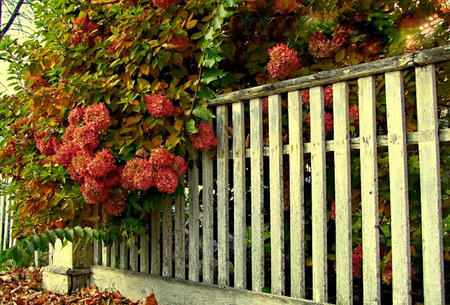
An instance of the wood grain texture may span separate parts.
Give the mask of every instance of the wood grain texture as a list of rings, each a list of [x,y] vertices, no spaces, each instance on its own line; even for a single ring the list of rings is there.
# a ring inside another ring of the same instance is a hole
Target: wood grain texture
[[[96,265],[101,265],[102,263],[102,242],[94,239],[93,244],[93,248],[94,254],[93,263]],[[93,210],[93,214],[98,216],[101,217],[100,212],[101,210],[98,205],[94,205]],[[95,221],[93,225],[94,230],[95,229],[99,229],[99,221]],[[1,222],[1,217],[0,220]]]
[[[140,252],[139,256],[140,264],[140,272],[145,273],[149,273],[150,271],[150,250],[149,252],[150,244],[150,240],[149,236],[140,236]]]
[[[261,292],[264,285],[264,197],[263,185],[264,183],[263,158],[262,152],[263,144],[263,130],[262,99],[255,99],[250,101],[250,127],[251,179],[251,239],[252,243],[251,252],[252,276],[252,291]]]
[[[5,207],[6,199],[4,195],[0,196],[0,250],[5,250],[3,243],[4,237],[4,232],[9,229],[7,228],[4,220],[5,218],[6,213],[5,212]]]
[[[245,165],[245,133],[244,110],[244,103],[232,103],[233,142],[233,179],[234,215],[234,283],[234,287],[242,289],[246,289],[246,196],[245,192],[246,188]]]
[[[228,237],[229,231],[229,157],[228,136],[228,132],[227,128],[228,124],[228,107],[225,105],[221,106],[218,106],[216,110],[216,129],[218,142],[217,151],[217,196],[218,230],[218,284],[226,287],[229,283],[229,270],[228,266],[229,260],[229,241]]]
[[[305,251],[304,244],[305,240],[304,233],[304,199],[303,195],[304,191],[304,171],[303,148],[302,110],[302,103],[300,91],[294,91],[288,93],[288,107],[289,111],[288,115],[289,129],[289,172],[290,192],[289,196],[290,200],[290,247],[291,269],[291,296],[298,298],[304,298],[305,294]]]
[[[172,263],[172,204],[172,200],[167,197],[164,201],[162,230],[163,235],[162,246],[163,244],[162,261],[162,275],[165,276],[171,277],[173,272]]]
[[[175,278],[180,279],[185,279],[186,275],[186,246],[185,241],[186,243],[185,212],[185,201],[183,197],[179,196],[175,202]]]
[[[202,153],[202,177],[203,195],[202,199],[203,215],[202,231],[203,233],[203,275],[203,283],[213,284],[214,274],[213,258],[214,252],[213,236],[214,228],[213,218],[214,214],[213,187],[213,161],[207,150]]]
[[[128,270],[129,264],[129,248],[125,240],[120,243],[119,251],[120,255],[120,269],[124,270]]]
[[[188,203],[189,207],[189,267],[188,278],[192,281],[199,281],[199,253],[200,247],[199,224],[199,171],[197,163],[198,161],[198,153],[194,148],[190,147],[189,149],[190,155],[193,165],[188,172],[188,177],[189,199]]]
[[[408,182],[407,152],[406,141],[404,99],[402,71],[388,72],[385,76],[386,84],[386,110],[387,116],[389,159],[390,202],[391,216],[392,265],[393,304],[411,304],[411,271],[409,213]]]
[[[328,298],[327,293],[328,289],[327,278],[327,243],[326,220],[326,213],[327,209],[326,202],[326,169],[325,146],[325,132],[324,103],[323,86],[310,88],[310,108],[311,154],[311,189],[312,211],[312,250],[313,272],[313,300],[317,302],[326,302]]]
[[[161,232],[160,213],[160,209],[154,209],[151,213],[151,249],[150,247],[151,254],[150,273],[154,275],[161,275]]]
[[[282,148],[281,102],[281,95],[271,95],[268,102],[269,114],[269,166],[270,188],[270,219],[271,263],[271,293],[277,295],[285,295],[285,273],[284,232],[284,211],[283,188],[283,171]]]
[[[114,242],[111,244],[110,253],[110,263],[112,268],[119,268],[119,257],[120,259],[119,252],[119,244],[118,242]]]
[[[264,85],[232,92],[220,95],[215,99],[209,102],[209,105],[219,105],[241,100],[249,100],[255,98],[262,97],[283,92],[288,92],[301,89],[304,89],[316,86],[320,86],[331,83],[359,78],[392,71],[402,70],[410,67],[445,61],[450,59],[450,45],[440,47],[423,51],[410,53],[380,60],[329,71],[325,71],[315,74]]]
[[[133,235],[131,239],[130,248],[130,266],[129,266],[131,271],[138,271],[139,264],[139,260],[138,256],[139,246],[138,241],[139,243],[139,238],[137,235]]]
[[[380,273],[379,250],[378,213],[378,168],[376,138],[375,81],[373,76],[358,79],[359,95],[358,93],[359,105],[360,137],[361,137],[360,162],[365,165],[361,169],[361,195],[362,215],[363,263],[363,274],[364,304],[380,304]]]
[[[434,65],[416,68],[417,109],[418,131],[421,136],[419,140],[419,152],[420,172],[422,235],[423,263],[424,299],[426,304],[445,304],[444,285],[443,241],[442,222],[442,209],[439,144],[438,139],[437,110],[436,80]]]
[[[287,297],[271,295],[266,293],[262,293],[237,289],[220,287],[215,285],[202,284],[183,280],[171,279],[159,276],[141,274],[129,271],[117,270],[106,267],[98,266],[91,267],[91,285],[96,284],[100,290],[109,289],[116,287],[121,287],[120,292],[127,297],[134,301],[139,300],[144,300],[149,293],[153,290],[160,304],[182,305],[205,304],[213,303],[219,305],[325,305],[329,305],[326,303],[318,303],[308,300],[304,300]]]
[[[353,304],[352,259],[352,233],[351,174],[350,142],[349,123],[349,109],[348,86],[346,82],[333,83],[333,111],[334,133],[334,153],[335,189],[335,213],[336,235],[336,281],[337,285],[336,300],[336,304],[341,305]]]

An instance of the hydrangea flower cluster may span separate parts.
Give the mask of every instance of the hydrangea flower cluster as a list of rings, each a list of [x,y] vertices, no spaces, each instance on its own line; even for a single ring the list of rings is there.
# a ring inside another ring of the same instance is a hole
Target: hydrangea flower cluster
[[[106,107],[103,103],[97,103],[87,107],[84,114],[84,121],[86,125],[90,126],[98,133],[103,133],[107,131],[111,124],[111,118],[109,113]]]
[[[54,154],[57,149],[58,146],[56,140],[56,136],[54,135],[50,135],[49,137],[49,131],[43,131],[39,132],[36,132],[34,136],[35,142],[36,142],[36,146],[40,152],[44,155],[49,156]]]
[[[263,98],[262,101],[262,112],[264,116],[267,116],[268,114],[268,98]]]
[[[16,151],[16,144],[14,140],[13,139],[9,139],[7,143],[0,149],[0,159],[6,158],[10,158],[15,155]]]
[[[160,8],[165,8],[169,7],[169,6],[177,3],[179,1],[177,0],[152,0],[153,4],[157,7]]]
[[[165,117],[171,116],[173,114],[174,108],[172,101],[160,94],[154,94],[145,97],[145,101],[147,106],[147,109],[152,116],[156,118]]]
[[[295,12],[299,11],[298,10],[301,6],[301,1],[299,0],[275,0],[274,9],[274,13],[279,13],[285,15]]]
[[[192,143],[195,148],[200,151],[213,149],[217,147],[217,139],[214,134],[211,126],[206,123],[201,123],[197,125],[198,131],[198,133],[194,134],[190,134],[189,136]]]
[[[282,78],[288,76],[300,68],[300,64],[297,55],[297,51],[288,48],[285,44],[281,43],[268,50],[268,52],[270,59],[267,65],[267,68],[271,76],[275,78],[277,77]]]
[[[48,85],[48,81],[45,79],[38,76],[37,76],[32,75],[27,77],[28,80],[32,81],[32,83],[30,87],[31,90],[34,90],[40,87],[45,87]]]
[[[83,17],[77,17],[75,21],[74,26],[72,30],[72,36],[68,42],[69,46],[76,46],[80,44],[83,40],[83,37],[87,37],[91,36],[94,31],[98,29],[98,25],[94,22],[90,20],[89,19],[86,15],[81,16]]]
[[[146,190],[153,186],[154,186],[161,192],[171,194],[176,191],[178,184],[178,178],[184,175],[187,170],[187,164],[184,159],[169,152],[165,149],[161,147],[152,149],[150,158],[146,159],[139,158],[135,158],[127,162],[121,175],[121,183],[124,188],[128,190]]]
[[[180,51],[178,52],[183,52],[187,50],[189,46],[189,43],[190,41],[188,37],[178,36],[180,35],[174,35],[172,38],[167,41],[167,44],[171,44],[175,50]]]
[[[331,85],[324,87],[324,106],[328,108],[332,108],[333,104],[333,90]],[[302,90],[301,92],[302,100],[302,104],[307,108],[311,107],[310,106],[310,94],[309,90]]]
[[[112,190],[109,195],[105,200],[103,203],[103,205],[108,213],[111,215],[115,216],[119,216],[126,209],[127,205],[127,195],[119,188]]]
[[[349,118],[352,122],[353,119],[353,124],[355,125],[359,125],[359,109],[358,105],[350,105],[349,108]]]
[[[340,41],[336,41],[333,39],[329,39],[325,34],[320,32],[316,32],[311,35],[309,41],[309,52],[316,57],[322,58],[326,58],[332,56],[339,48],[338,43],[342,43]]]

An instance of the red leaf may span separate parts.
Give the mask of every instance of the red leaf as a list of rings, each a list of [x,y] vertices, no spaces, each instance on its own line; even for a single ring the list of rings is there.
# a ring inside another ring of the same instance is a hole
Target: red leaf
[[[147,297],[144,303],[144,305],[159,305],[158,301],[157,300],[153,291],[153,289]]]

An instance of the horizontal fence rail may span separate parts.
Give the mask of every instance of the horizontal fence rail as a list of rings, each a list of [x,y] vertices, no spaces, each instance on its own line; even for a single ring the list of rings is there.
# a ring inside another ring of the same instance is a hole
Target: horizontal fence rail
[[[360,65],[224,94],[210,103],[215,114],[214,125],[218,141],[217,154],[191,152],[191,165],[185,183],[186,197],[164,202],[164,210],[152,212],[150,235],[132,239],[131,247],[121,243],[98,247],[96,262],[100,265],[209,284],[269,293],[279,296],[289,296],[294,300],[309,299],[316,304],[352,304],[355,299],[353,257],[360,254],[362,262],[362,298],[357,301],[366,304],[382,304],[380,246],[380,219],[379,153],[388,153],[390,221],[392,261],[392,291],[390,296],[394,304],[412,304],[410,224],[408,173],[408,154],[413,152],[418,155],[420,166],[420,192],[423,257],[423,291],[425,304],[445,304],[441,189],[440,180],[440,149],[450,143],[449,124],[438,127],[435,63],[450,60],[450,45]],[[415,106],[417,110],[417,129],[406,129],[405,98],[407,89],[402,71],[408,71],[415,76]],[[359,201],[362,232],[357,253],[352,230],[356,196]],[[333,125],[327,127],[325,85],[332,85],[333,111]],[[350,129],[349,109],[354,104],[359,105],[359,133]],[[386,132],[379,132],[377,109],[381,98],[386,109]],[[331,200],[335,211],[334,231],[330,231]],[[308,107],[302,97],[301,89],[309,89],[310,101]],[[356,177],[361,183],[356,195],[352,191]],[[308,124],[301,124],[307,106],[309,110]],[[382,99],[375,87],[384,81]],[[290,109],[284,117],[282,106]],[[356,158],[361,166],[352,168]],[[337,245],[331,250],[331,241]]]

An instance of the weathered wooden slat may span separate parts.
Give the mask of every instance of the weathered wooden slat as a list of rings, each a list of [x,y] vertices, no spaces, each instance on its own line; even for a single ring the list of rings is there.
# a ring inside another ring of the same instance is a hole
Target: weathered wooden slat
[[[228,183],[229,179],[228,134],[228,107],[225,105],[216,107],[216,130],[218,142],[217,151],[217,187],[218,241],[218,284],[226,287],[229,283],[229,241],[228,237],[229,231],[229,187]]]
[[[191,305],[196,304],[235,305],[298,305],[330,305],[325,303],[317,303],[310,300],[304,300],[281,296],[270,295],[266,293],[256,292],[239,289],[235,289],[229,287],[225,289],[216,285],[212,285],[168,278],[157,276],[134,273],[129,271],[117,270],[105,267],[97,266],[91,268],[91,276],[92,284],[96,284],[100,290],[110,289],[112,287],[121,287],[120,292],[129,298],[134,301],[145,299],[150,293],[153,290],[160,304],[168,304]]]
[[[122,241],[120,244],[120,269],[124,270],[128,270],[129,257],[129,253],[128,251],[129,249],[127,244],[126,241]]]
[[[290,247],[291,269],[291,296],[297,298],[304,298],[305,294],[305,264],[304,233],[304,199],[303,195],[304,189],[304,179],[303,142],[302,117],[302,103],[300,91],[294,91],[288,93],[288,101],[289,141],[289,173],[290,177],[289,181],[290,185]]]
[[[9,200],[8,196],[5,196],[4,199],[5,204],[4,221],[3,243],[3,249],[5,249],[9,248],[9,244],[10,227],[11,227],[9,214],[8,209],[9,211]]]
[[[149,273],[150,271],[150,266],[149,261],[150,263],[150,257],[149,246],[150,240],[148,236],[140,236],[140,252],[139,256],[140,264],[140,272],[145,273]]]
[[[323,86],[310,88],[310,109],[311,151],[311,189],[312,211],[312,250],[313,272],[313,300],[317,302],[326,302],[328,298],[327,293],[327,244],[326,221],[326,213],[327,209],[326,200],[326,170],[325,137],[324,101]]]
[[[427,137],[426,133],[416,132],[411,132],[406,134],[407,142],[407,146],[417,146],[420,138]],[[444,144],[450,143],[450,129],[439,129],[439,143]],[[388,137],[385,135],[380,135],[377,139],[377,147],[380,148],[388,147]],[[350,139],[350,146],[351,150],[359,150],[361,146],[359,137]],[[335,148],[334,140],[327,140],[325,146],[326,152],[334,152]],[[311,153],[311,143],[303,143],[303,153],[307,154]],[[289,145],[284,145],[282,149],[283,155],[287,155],[290,153],[290,149]],[[269,156],[269,148],[264,146],[263,151],[263,156]],[[246,158],[250,158],[250,149],[246,149]]]
[[[380,304],[380,282],[379,259],[378,207],[378,180],[376,134],[375,88],[375,78],[372,76],[358,79],[359,93],[359,115],[361,144],[360,157],[360,162],[365,165],[361,169],[361,194],[362,216],[363,264],[363,278],[364,300],[364,304]]]
[[[251,235],[252,245],[251,249],[252,279],[252,290],[260,292],[264,286],[264,207],[263,174],[263,158],[262,154],[263,142],[263,134],[262,99],[255,99],[250,101],[250,128],[251,180]]]
[[[403,80],[401,71],[388,72],[385,77],[386,82],[386,104],[388,135],[389,142],[388,146],[389,150],[389,165],[391,224],[392,252],[392,266],[393,304],[411,304],[411,269],[410,246],[409,213],[407,156],[405,121]]]
[[[283,188],[282,132],[281,117],[281,97],[278,95],[271,95],[268,102],[269,114],[269,166],[270,188],[270,214],[271,258],[271,279],[272,293],[278,295],[285,295],[285,275],[284,236],[284,211]]]
[[[246,288],[246,206],[245,185],[246,181],[245,176],[245,133],[244,110],[244,103],[237,102],[232,104],[233,143],[233,174],[234,220],[234,277],[234,287],[244,289]]]
[[[150,273],[154,275],[161,275],[161,237],[160,214],[160,209],[154,209],[151,214],[151,249],[150,247],[151,254]]]
[[[93,242],[93,252],[94,250],[93,264],[97,265],[101,265],[102,263],[102,245],[101,241],[95,240]],[[99,217],[101,220],[100,209],[98,205],[94,205],[93,210],[94,215],[100,216]],[[99,221],[95,221],[93,227],[95,229],[99,229]]]
[[[119,268],[119,243],[117,242],[113,242],[110,249],[110,263],[112,268]]]
[[[419,52],[415,52],[388,58],[368,63],[361,64],[334,70],[321,72],[316,74],[265,85],[254,87],[220,95],[214,100],[209,102],[210,105],[219,105],[229,103],[240,100],[247,100],[279,93],[293,91],[327,84],[342,81],[359,78],[392,71],[402,70],[410,67],[445,61],[450,59],[450,45],[444,46]]]
[[[194,164],[189,170],[188,175],[189,201],[189,271],[188,276],[189,280],[194,281],[199,281],[199,249],[200,245],[199,234],[199,170],[197,165],[198,159],[198,154],[195,149],[191,148],[190,153],[191,158]]]
[[[349,110],[348,85],[345,81],[333,84],[333,111],[334,133],[334,151],[335,189],[335,212],[336,234],[336,281],[337,285],[336,298],[336,304],[341,305],[352,304],[353,300],[352,283],[352,224],[351,217],[352,213],[351,208],[351,170],[349,120]]]
[[[213,234],[214,230],[213,221],[214,212],[213,191],[213,161],[208,152],[204,151],[202,154],[202,178],[203,194],[202,198],[203,214],[203,221],[202,225],[203,237],[203,283],[213,284],[214,272],[213,257],[214,253]]]
[[[130,270],[133,271],[138,271],[139,264],[138,253],[138,244],[139,238],[137,235],[133,235],[132,240],[131,238],[130,253]]]
[[[426,304],[445,304],[444,287],[444,276],[442,228],[442,205],[440,171],[440,161],[438,137],[437,114],[437,100],[436,89],[435,68],[433,64],[425,67],[416,68],[417,109],[418,125],[418,129],[421,136],[419,140],[419,151],[420,173],[422,234],[423,262],[424,299]]]
[[[164,202],[162,231],[163,235],[163,243],[162,266],[162,276],[172,276],[173,271],[172,264],[172,205],[172,200],[167,198]]]
[[[102,258],[101,265],[111,267],[111,247],[110,243],[109,245],[103,241],[101,243],[101,249],[102,253],[101,254]],[[106,219],[107,212],[103,207],[100,211],[100,213],[102,221],[102,226],[104,227],[106,223],[107,220]]]
[[[175,278],[180,279],[185,279],[186,273],[186,247],[185,243],[186,239],[185,228],[185,202],[184,197],[180,196],[175,200]]]

